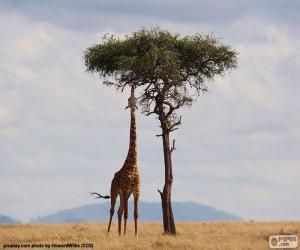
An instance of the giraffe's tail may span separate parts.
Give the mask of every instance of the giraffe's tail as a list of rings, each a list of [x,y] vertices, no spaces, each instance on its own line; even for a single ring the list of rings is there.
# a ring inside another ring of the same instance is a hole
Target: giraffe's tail
[[[92,195],[96,195],[95,199],[96,198],[97,199],[98,198],[109,199],[112,197],[108,196],[102,196],[101,194],[94,192],[89,193]]]

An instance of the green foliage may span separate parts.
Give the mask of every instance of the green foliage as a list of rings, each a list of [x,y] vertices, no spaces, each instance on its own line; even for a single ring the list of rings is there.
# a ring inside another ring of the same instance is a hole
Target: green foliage
[[[112,35],[106,35],[100,44],[97,44],[86,49],[84,56],[86,66],[88,71],[99,73],[104,79],[104,84],[110,85],[122,90],[129,85],[133,85],[143,90],[139,100],[144,112],[148,115],[154,113],[165,119],[176,120],[174,111],[185,106],[190,106],[199,95],[207,90],[205,83],[216,75],[221,75],[227,70],[237,67],[237,53],[228,46],[221,44],[218,39],[212,36],[205,36],[198,34],[191,36],[182,37],[178,34],[172,34],[166,30],[158,28],[151,29],[142,29],[123,38],[119,38]]]

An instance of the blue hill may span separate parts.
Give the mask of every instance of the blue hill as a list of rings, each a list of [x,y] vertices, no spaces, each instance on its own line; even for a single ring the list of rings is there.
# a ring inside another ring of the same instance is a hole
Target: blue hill
[[[15,219],[5,215],[0,214],[0,224],[16,224],[21,223],[21,222]]]
[[[63,210],[53,214],[32,219],[31,222],[36,223],[57,223],[80,222],[90,222],[107,221],[109,217],[110,201],[105,203],[96,204],[91,204],[75,208]],[[173,202],[173,211],[176,221],[223,221],[242,220],[241,218],[235,215],[220,211],[211,207],[192,202]],[[147,202],[139,202],[139,221],[162,221],[162,212],[161,203],[157,202],[153,203]],[[131,199],[129,203],[129,220],[133,220],[133,203]],[[117,219],[117,214],[118,206],[116,206],[114,219]]]

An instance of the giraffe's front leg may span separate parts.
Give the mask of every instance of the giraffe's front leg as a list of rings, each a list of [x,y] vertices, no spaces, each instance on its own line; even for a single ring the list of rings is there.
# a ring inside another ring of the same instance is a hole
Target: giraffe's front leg
[[[138,208],[139,194],[140,193],[136,192],[132,195],[134,195],[134,214],[135,230],[135,236],[138,237],[138,224],[137,226],[138,218]]]
[[[128,216],[128,202],[129,196],[125,196],[127,197],[124,197],[124,237],[126,234],[126,228]]]
[[[121,235],[121,224],[122,216],[124,209],[124,198],[123,198],[124,196],[120,194],[120,204],[118,212],[118,233],[120,237]]]

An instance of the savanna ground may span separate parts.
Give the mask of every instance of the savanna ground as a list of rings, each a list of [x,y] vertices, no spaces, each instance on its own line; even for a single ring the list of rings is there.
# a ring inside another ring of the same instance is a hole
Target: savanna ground
[[[175,249],[212,249],[229,250],[254,249],[258,250],[269,249],[268,242],[268,236],[274,234],[284,234],[286,233],[297,234],[299,238],[300,228],[300,222],[258,222],[250,221],[248,222],[208,222],[190,223],[186,222],[177,223],[177,236],[164,236],[162,233],[162,227],[161,223],[139,223],[139,239],[134,238],[134,225],[129,223],[126,237],[119,237],[117,233],[117,225],[113,223],[111,232],[108,236],[106,232],[107,225],[103,223],[46,224],[1,225],[0,226],[0,249],[6,244],[12,243],[16,244],[49,243],[49,244],[56,243],[60,244],[65,243],[93,243],[93,249]],[[49,249],[92,249],[90,248],[64,248],[52,247]],[[34,248],[37,249],[47,249],[45,248]]]

